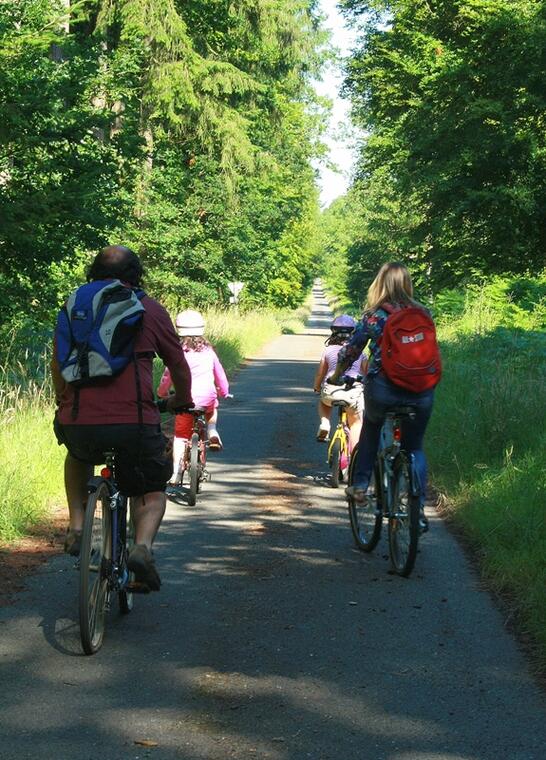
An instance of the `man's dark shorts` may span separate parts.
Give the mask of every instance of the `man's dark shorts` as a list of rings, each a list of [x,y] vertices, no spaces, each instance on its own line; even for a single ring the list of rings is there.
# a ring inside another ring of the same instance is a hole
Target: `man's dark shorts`
[[[158,425],[119,424],[103,425],[61,425],[55,417],[54,429],[59,445],[64,444],[75,459],[91,464],[104,464],[104,451],[115,450],[117,453],[116,479],[121,492],[128,496],[135,496],[156,491],[164,491],[168,480],[172,474],[172,459],[166,453],[167,440]]]

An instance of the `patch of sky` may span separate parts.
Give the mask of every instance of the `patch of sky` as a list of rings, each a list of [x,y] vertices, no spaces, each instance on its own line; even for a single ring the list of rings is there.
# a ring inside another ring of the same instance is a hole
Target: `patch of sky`
[[[352,124],[350,118],[350,102],[341,96],[344,75],[343,70],[344,60],[358,44],[359,28],[350,28],[346,25],[335,0],[321,0],[319,7],[324,19],[324,27],[331,32],[331,44],[337,52],[335,58],[326,66],[321,80],[313,83],[318,95],[331,99],[332,109],[328,128],[323,138],[327,151],[325,159],[315,163],[320,191],[320,201],[323,208],[329,206],[333,200],[346,192],[350,184],[352,171],[357,155],[357,147],[361,134]]]

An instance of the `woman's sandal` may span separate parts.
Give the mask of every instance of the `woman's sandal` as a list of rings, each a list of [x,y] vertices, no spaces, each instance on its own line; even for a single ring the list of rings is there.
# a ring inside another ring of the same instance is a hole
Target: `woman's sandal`
[[[367,502],[367,488],[359,486],[349,486],[345,488],[345,493],[348,499],[354,501],[356,505],[361,506],[365,506]]]

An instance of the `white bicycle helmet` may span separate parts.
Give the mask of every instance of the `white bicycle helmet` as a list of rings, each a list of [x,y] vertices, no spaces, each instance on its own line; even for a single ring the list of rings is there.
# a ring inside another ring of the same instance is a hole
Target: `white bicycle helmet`
[[[204,334],[205,326],[205,322],[202,314],[194,310],[187,310],[178,314],[175,321],[177,333],[180,337],[191,336],[201,336]]]

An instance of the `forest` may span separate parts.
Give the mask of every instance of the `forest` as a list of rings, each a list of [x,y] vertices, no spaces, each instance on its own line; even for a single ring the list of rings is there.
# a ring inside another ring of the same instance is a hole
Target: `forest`
[[[172,308],[227,304],[229,281],[244,281],[243,301],[249,306],[295,307],[303,301],[313,275],[325,274],[329,283],[359,305],[376,268],[385,259],[399,258],[410,263],[422,300],[432,301],[440,291],[455,291],[491,275],[537,275],[544,268],[546,239],[546,88],[546,5],[539,0],[343,0],[338,4],[356,35],[355,49],[345,62],[344,94],[352,101],[351,117],[360,138],[350,191],[320,213],[316,166],[326,155],[321,138],[328,120],[328,103],[316,94],[313,84],[334,55],[317,0],[4,0],[0,10],[0,337],[30,325],[50,325],[55,310],[83,275],[91,254],[110,241],[134,246],[146,263],[148,289]]]
[[[133,246],[145,261],[147,288],[172,309],[191,304],[201,307],[229,301],[228,281],[245,282],[244,298],[250,304],[294,307],[302,301],[310,281],[319,206],[311,160],[321,153],[320,135],[326,111],[310,84],[325,56],[325,37],[312,1],[298,0],[8,0],[0,5],[0,330],[50,324],[55,310],[83,275],[91,254],[110,241]]]
[[[337,200],[326,213],[326,250],[335,263],[344,249],[348,271],[340,273],[339,281],[356,301],[383,259],[398,258],[410,263],[423,299],[432,299],[440,290],[459,288],[490,275],[539,273],[546,263],[546,87],[546,4],[540,0],[397,0],[393,2],[341,0],[347,20],[356,28],[358,44],[347,64],[345,90],[352,102],[352,118],[361,131],[360,149],[353,185],[346,196]]]

